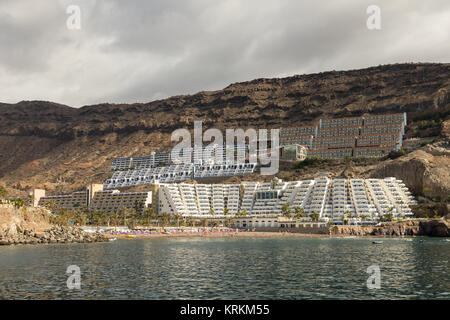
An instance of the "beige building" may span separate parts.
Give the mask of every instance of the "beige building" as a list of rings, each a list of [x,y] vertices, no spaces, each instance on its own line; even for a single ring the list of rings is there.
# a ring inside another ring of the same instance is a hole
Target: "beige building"
[[[37,207],[39,203],[39,201],[42,197],[46,197],[45,196],[46,191],[42,189],[34,189],[29,193],[31,194],[33,203],[32,202],[33,207]]]
[[[129,209],[135,209],[139,213],[143,213],[144,210],[151,205],[152,201],[152,191],[128,192],[121,192],[117,190],[96,191],[91,203],[89,207],[96,210],[100,210],[109,213],[118,212],[124,208]]]
[[[280,128],[280,146],[296,144],[305,145],[308,149],[308,157],[312,159],[316,157],[326,159],[343,159],[347,157],[381,157],[386,155],[391,151],[398,151],[402,148],[403,138],[405,134],[405,128],[407,124],[406,113],[375,115],[346,118],[328,119],[320,119],[317,126],[290,128]]]
[[[281,147],[281,157],[280,155],[281,160],[290,161],[302,161],[306,159],[307,155],[307,149],[305,146],[298,144],[293,144],[291,145],[286,145]]]
[[[59,208],[75,209],[82,208],[86,208],[88,203],[87,198],[87,191],[78,191],[71,194],[57,195],[52,195],[41,197],[38,202],[38,205],[41,206]]]
[[[53,206],[55,209],[62,208],[77,210],[76,209],[88,208],[96,210],[100,210],[109,213],[121,211],[123,209],[135,209],[139,212],[143,212],[148,207],[152,204],[152,191],[125,192],[121,192],[118,190],[103,190],[103,185],[99,184],[90,184],[85,190],[75,192],[71,194],[45,196],[45,190],[41,190],[37,193],[41,195],[37,200],[37,205],[42,206]],[[41,196],[43,191],[44,196]]]

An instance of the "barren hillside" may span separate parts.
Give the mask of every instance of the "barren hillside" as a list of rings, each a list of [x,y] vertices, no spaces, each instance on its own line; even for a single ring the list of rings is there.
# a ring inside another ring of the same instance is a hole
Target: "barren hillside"
[[[450,64],[396,64],[349,71],[336,71],[274,79],[262,79],[232,84],[222,90],[173,97],[147,103],[123,104],[105,104],[86,106],[78,109],[50,102],[36,101],[25,101],[14,104],[0,104],[0,183],[6,186],[11,193],[23,194],[30,187],[46,188],[52,192],[66,192],[79,189],[89,182],[101,182],[110,175],[106,170],[114,157],[147,155],[152,151],[164,151],[169,149],[170,132],[178,128],[185,127],[192,129],[194,120],[203,120],[205,130],[210,127],[223,128],[249,127],[264,128],[309,124],[319,118],[353,116],[369,114],[408,112],[408,138],[420,138],[412,150],[418,149],[426,138],[448,140],[450,100]],[[323,168],[340,175],[345,168],[354,174],[371,175],[405,175],[394,163],[401,161],[402,157],[383,164],[353,164],[351,168],[342,162]],[[280,176],[312,174],[312,170],[300,171],[285,167]],[[436,166],[445,171],[449,167],[448,156],[441,154]],[[415,180],[407,179],[411,186],[421,184]]]

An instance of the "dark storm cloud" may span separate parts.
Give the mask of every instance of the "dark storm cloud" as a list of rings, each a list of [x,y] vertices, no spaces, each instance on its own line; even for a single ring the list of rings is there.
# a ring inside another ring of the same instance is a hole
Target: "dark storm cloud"
[[[103,102],[144,102],[177,94],[193,93],[202,90],[220,89],[233,82],[249,80],[260,77],[286,76],[301,73],[357,68],[389,63],[418,61],[433,62],[449,62],[450,42],[450,4],[448,0],[428,1],[363,1],[231,0],[154,0],[150,1],[92,0],[57,0],[21,1],[1,0],[0,5],[0,101],[15,102],[25,99],[37,99],[50,100],[75,106]],[[366,9],[372,3],[381,7],[382,30],[371,31],[366,28]],[[71,3],[81,7],[81,30],[67,30],[66,25],[66,9]]]

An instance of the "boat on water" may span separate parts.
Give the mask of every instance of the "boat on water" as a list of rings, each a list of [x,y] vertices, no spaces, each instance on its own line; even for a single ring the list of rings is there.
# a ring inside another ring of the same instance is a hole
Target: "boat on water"
[[[376,240],[371,242],[374,244],[382,244],[383,242],[384,241],[380,241]]]

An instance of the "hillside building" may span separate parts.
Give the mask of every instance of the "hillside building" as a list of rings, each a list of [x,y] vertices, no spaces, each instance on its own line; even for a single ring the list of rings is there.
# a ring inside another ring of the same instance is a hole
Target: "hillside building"
[[[321,174],[311,180],[293,181],[286,182],[276,179],[270,182],[243,182],[239,184],[159,184],[158,201],[158,212],[196,217],[224,217],[244,212],[247,217],[275,217],[283,214],[283,206],[287,205],[293,216],[298,207],[307,217],[315,212],[320,220],[337,224],[348,222],[377,221],[384,215],[391,214],[395,218],[404,218],[413,217],[409,206],[417,203],[402,181],[395,178],[375,179],[330,179],[327,175]]]
[[[38,206],[54,206],[55,209],[62,208],[73,210],[87,208],[95,210],[100,210],[106,213],[120,212],[123,209],[134,209],[138,212],[142,212],[152,204],[152,191],[121,192],[118,190],[103,190],[103,185],[99,184],[91,184],[85,190],[75,192],[71,194],[42,196],[38,201]]]
[[[136,170],[118,171],[114,172],[111,178],[106,180],[104,183],[104,189],[112,189],[116,188],[152,184],[152,180],[157,180],[163,183],[168,183],[205,178],[244,175],[253,173],[256,167],[256,163],[237,163],[235,164],[205,164],[201,165],[189,164],[182,164],[172,165],[165,167],[160,167]]]
[[[348,118],[326,119],[319,119],[317,126],[310,126],[290,128],[280,128],[280,141],[281,160],[296,161],[302,161],[307,157],[311,158],[316,157],[326,159],[343,159],[349,157],[382,157],[393,151],[399,151],[402,147],[402,142],[406,124],[406,112],[396,114],[374,115]],[[226,145],[213,144],[213,145],[191,147],[184,150],[175,160],[170,153],[153,153],[149,156],[139,157],[119,158],[112,161],[111,169],[115,171],[110,179],[104,182],[103,189],[111,189],[142,185],[150,185],[152,180],[157,180],[163,183],[171,183],[204,178],[245,175],[253,173],[258,165],[249,154],[248,146],[244,144]]]
[[[281,147],[280,150],[280,159],[286,161],[302,161],[306,159],[307,155],[307,149],[305,146],[297,144],[292,144],[294,145],[286,145]]]
[[[328,159],[341,159],[347,157],[381,157],[388,154],[391,151],[399,151],[402,147],[402,142],[407,122],[405,113],[396,114],[376,115],[349,118],[327,119],[320,119],[317,126],[313,126],[293,128],[280,128],[280,146],[295,144],[303,145],[308,148],[308,157],[316,157]]]

